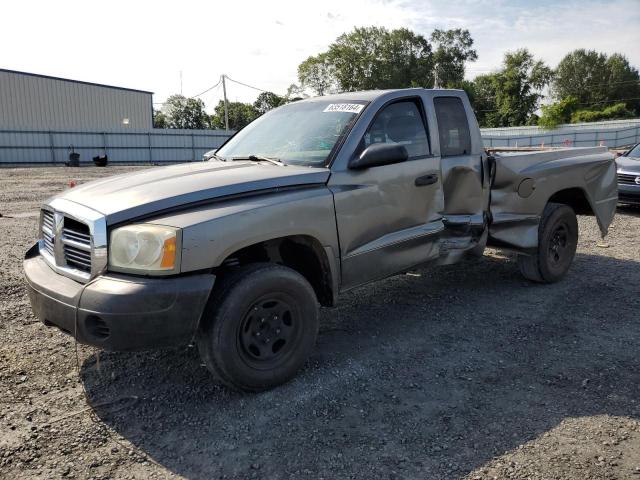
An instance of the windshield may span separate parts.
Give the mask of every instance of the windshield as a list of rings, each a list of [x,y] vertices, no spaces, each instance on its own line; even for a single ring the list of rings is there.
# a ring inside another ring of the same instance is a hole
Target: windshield
[[[340,102],[336,101],[313,101],[294,103],[269,111],[243,129],[215,153],[223,159],[246,158],[251,156],[276,158],[287,164],[318,166],[325,165],[330,153],[336,144],[349,130],[356,118],[367,102],[361,101]]]
[[[630,150],[626,156],[629,157],[635,158],[640,160],[640,144],[638,144],[631,150]]]

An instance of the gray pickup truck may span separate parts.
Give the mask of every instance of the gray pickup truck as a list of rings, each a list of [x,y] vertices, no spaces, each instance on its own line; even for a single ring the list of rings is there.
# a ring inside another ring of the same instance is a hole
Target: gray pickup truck
[[[487,244],[515,251],[522,274],[533,282],[556,282],[567,273],[576,251],[578,228],[576,214],[594,215],[605,236],[618,202],[614,157],[604,147],[509,153],[485,152],[473,111],[464,92],[455,90],[404,89],[341,94],[302,100],[270,111],[233,136],[206,162],[176,165],[116,176],[75,187],[47,201],[41,209],[40,239],[26,254],[24,266],[33,311],[47,326],[55,326],[84,343],[112,350],[149,349],[197,342],[203,361],[218,381],[238,390],[259,391],[292,379],[312,351],[318,331],[318,305],[334,306],[340,292],[427,264],[448,264],[482,254]]]

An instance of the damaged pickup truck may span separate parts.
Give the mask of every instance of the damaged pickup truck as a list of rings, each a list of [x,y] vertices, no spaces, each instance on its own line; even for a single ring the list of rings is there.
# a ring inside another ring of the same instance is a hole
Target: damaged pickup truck
[[[298,101],[268,112],[227,141],[209,161],[146,170],[91,182],[57,195],[42,205],[39,240],[26,254],[24,266],[32,308],[45,325],[57,327],[84,343],[111,350],[149,349],[197,342],[203,361],[218,381],[239,390],[259,391],[290,380],[312,352],[318,329],[318,305],[333,306],[342,291],[428,264],[447,264],[482,254],[487,244],[515,251],[522,275],[535,282],[557,282],[567,273],[574,257],[578,238],[577,214],[594,215],[603,236],[612,220],[618,200],[614,157],[603,147],[498,154],[485,152],[474,113],[464,92],[453,90],[408,89],[341,94]]]

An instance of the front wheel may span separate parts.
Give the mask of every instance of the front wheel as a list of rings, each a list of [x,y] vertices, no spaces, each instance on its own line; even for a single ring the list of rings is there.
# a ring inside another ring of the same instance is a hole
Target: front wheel
[[[198,349],[205,364],[218,381],[236,390],[261,391],[283,383],[292,378],[304,363],[314,347],[318,329],[318,315],[317,300],[313,289],[306,279],[294,270],[283,266],[270,264],[258,264],[240,268],[227,274],[216,287],[202,319],[197,338]]]
[[[538,248],[536,253],[530,256],[518,255],[517,259],[520,270],[523,276],[530,280],[541,283],[551,283],[556,282],[563,278],[569,270],[577,249],[578,233],[578,225],[575,213],[571,207],[562,204],[550,203],[545,207],[540,223],[538,234]]]

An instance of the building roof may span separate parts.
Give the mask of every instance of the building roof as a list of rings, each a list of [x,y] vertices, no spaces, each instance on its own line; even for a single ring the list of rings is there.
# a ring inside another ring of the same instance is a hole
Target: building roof
[[[153,92],[149,91],[142,90],[122,87],[103,84],[96,83],[65,78],[33,73],[12,70],[8,69],[4,69],[0,68],[0,72],[3,72],[36,77],[69,82],[88,85],[114,89],[149,94],[153,94]]]

